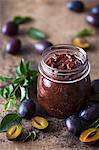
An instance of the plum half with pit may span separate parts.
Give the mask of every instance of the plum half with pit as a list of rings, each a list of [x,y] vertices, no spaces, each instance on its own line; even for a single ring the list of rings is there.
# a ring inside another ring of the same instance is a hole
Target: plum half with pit
[[[89,124],[86,122],[82,120],[80,120],[82,119],[74,115],[71,116],[69,116],[66,120],[66,126],[69,132],[75,135],[80,135],[80,133],[84,130],[88,128]]]
[[[11,126],[8,130],[6,134],[8,140],[13,141],[17,141],[22,132],[23,129],[21,125],[20,124],[16,124],[16,125]]]
[[[71,42],[73,42],[71,43],[78,47],[83,48],[85,50],[89,49],[91,45],[90,44],[87,40],[88,39],[86,39],[83,37],[84,38],[80,37],[74,37]]]
[[[32,121],[32,126],[35,128],[42,130],[48,127],[48,123],[46,119],[42,117],[38,116],[37,116],[33,118]]]
[[[90,145],[95,144],[99,142],[99,129],[97,128],[90,128],[82,132],[79,139],[80,139],[80,141],[86,144]]]
[[[22,101],[19,107],[18,112],[19,116],[23,118],[30,119],[33,117],[36,110],[35,104],[33,100],[27,99],[26,99]]]
[[[23,128],[21,124],[15,124],[11,126],[7,131],[6,136],[8,140],[13,141],[19,141],[19,142],[23,141],[24,142],[30,140],[30,137],[27,135],[29,135],[29,131],[28,131],[24,129]]]

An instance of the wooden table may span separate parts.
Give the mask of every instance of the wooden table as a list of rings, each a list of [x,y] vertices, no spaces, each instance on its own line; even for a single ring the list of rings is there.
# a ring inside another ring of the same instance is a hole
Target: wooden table
[[[86,27],[87,27],[93,30],[93,36],[89,37],[88,39],[92,44],[92,48],[88,53],[89,60],[91,64],[91,79],[94,79],[99,78],[99,30],[97,29],[92,28],[86,24],[85,19],[85,14],[86,16],[87,12],[86,10],[84,13],[78,14],[80,13],[74,13],[70,11],[66,8],[66,1],[68,0],[0,0],[0,28],[6,21],[11,20],[14,16],[18,15],[29,16],[33,17],[34,19],[31,23],[25,24],[20,26],[20,32],[18,37],[21,39],[23,47],[22,49],[22,53],[18,56],[12,56],[4,53],[4,51],[7,41],[11,39],[7,37],[0,34],[0,74],[5,75],[11,75],[15,74],[15,68],[19,63],[22,57],[31,61],[32,61],[33,67],[37,67],[37,61],[34,57],[33,48],[32,49],[32,44],[36,42],[35,40],[29,38],[25,35],[24,34],[25,30],[32,26],[40,29],[46,32],[49,36],[49,40],[55,44],[64,43],[68,43],[73,36],[80,30]],[[99,148],[97,147],[89,147],[85,145],[80,143],[78,139],[70,135],[66,129],[64,125],[63,121],[52,118],[49,118],[49,119],[51,126],[49,132],[45,133],[41,132],[39,138],[34,142],[31,141],[23,144],[10,142],[7,140],[5,134],[0,134],[0,150],[88,150],[98,150]],[[85,3],[88,11],[90,7],[98,3],[99,3],[99,1],[97,0],[86,0]],[[4,102],[0,97],[0,118],[5,115],[6,112],[3,110],[2,105]]]

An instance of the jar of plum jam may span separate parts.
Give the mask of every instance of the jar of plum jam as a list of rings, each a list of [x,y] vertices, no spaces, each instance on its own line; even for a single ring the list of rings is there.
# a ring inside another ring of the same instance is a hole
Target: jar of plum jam
[[[42,58],[40,62],[38,67],[39,69],[39,73],[37,87],[37,96],[39,104],[52,116],[58,118],[64,118],[75,113],[79,112],[79,110],[83,108],[87,103],[90,95],[90,78],[89,74],[90,70],[90,66],[88,60],[86,52],[82,49],[74,46],[72,45],[65,45],[59,44],[61,45],[57,45],[47,48],[49,49],[46,49],[42,56]]]

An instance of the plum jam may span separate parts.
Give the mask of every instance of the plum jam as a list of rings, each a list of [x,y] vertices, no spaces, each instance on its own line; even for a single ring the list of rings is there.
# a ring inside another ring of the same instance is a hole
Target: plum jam
[[[71,45],[56,45],[51,47],[50,47],[43,53],[42,58],[39,64],[39,73],[37,87],[37,96],[39,104],[52,116],[58,118],[64,118],[69,116],[78,112],[87,104],[89,96],[90,96],[90,78],[89,74],[90,70],[90,66],[88,60],[86,52],[82,49]]]

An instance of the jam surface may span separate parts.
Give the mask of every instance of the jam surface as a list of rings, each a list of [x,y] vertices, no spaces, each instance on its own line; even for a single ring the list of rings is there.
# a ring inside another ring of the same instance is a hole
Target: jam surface
[[[47,65],[53,68],[59,69],[62,70],[70,70],[75,69],[82,65],[82,64],[81,60],[76,57],[75,55],[71,54],[55,54],[51,56],[46,62]]]
[[[52,116],[59,118],[64,118],[75,113],[76,113],[85,106],[88,101],[88,97],[90,96],[90,78],[88,74],[86,77],[79,81],[72,83],[59,83],[52,81],[53,77],[50,79],[47,78],[40,73],[38,78],[37,91],[37,96],[39,104]],[[46,60],[46,64],[51,67],[54,68],[62,70],[70,70],[75,69],[81,66],[83,67],[83,62],[73,54],[53,54]],[[76,76],[78,75],[77,73]]]

